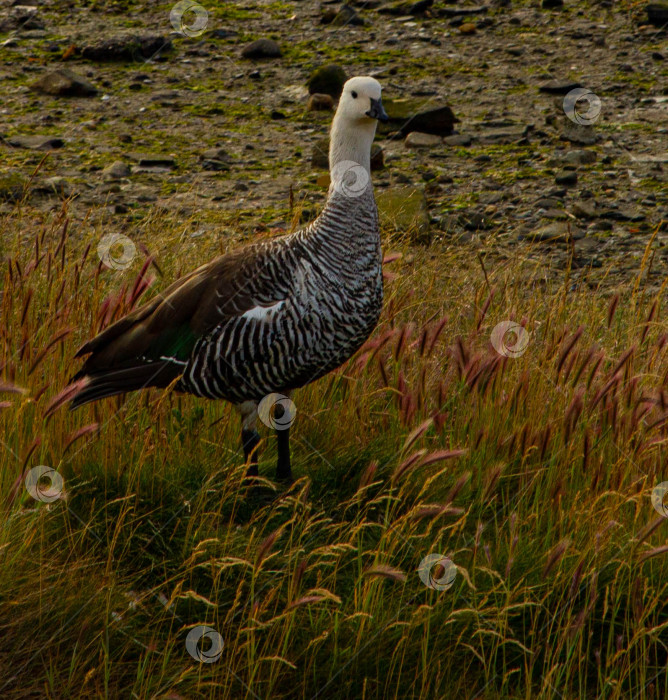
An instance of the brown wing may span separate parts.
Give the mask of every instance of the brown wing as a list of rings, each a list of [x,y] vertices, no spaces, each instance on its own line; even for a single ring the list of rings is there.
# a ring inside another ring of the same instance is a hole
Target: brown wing
[[[145,355],[152,357],[157,352],[163,354],[171,352],[171,340],[174,335],[183,337],[185,346],[190,345],[185,341],[190,334],[196,340],[225,320],[241,314],[256,305],[246,290],[260,261],[262,247],[255,245],[226,254],[204,265],[173,283],[163,292],[131,313],[120,319],[82,346],[76,353],[77,357],[92,354],[87,360],[83,371],[107,368],[120,364],[127,360]],[[182,357],[188,347],[183,347],[177,356]]]
[[[103,397],[151,386],[166,387],[179,376],[198,340],[219,324],[242,314],[257,305],[252,292],[257,286],[258,271],[262,269],[267,251],[266,245],[256,244],[231,252],[204,265],[178,280],[153,299],[107,328],[76,351],[77,358],[89,354],[82,368],[73,379],[85,379],[82,390],[72,399],[72,408]]]

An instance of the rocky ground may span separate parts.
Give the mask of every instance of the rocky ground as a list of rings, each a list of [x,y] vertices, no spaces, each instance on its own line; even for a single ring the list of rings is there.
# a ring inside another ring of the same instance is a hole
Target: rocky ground
[[[633,2],[486,2],[357,2],[344,6],[327,2],[268,0],[249,3],[201,2],[205,10],[175,17],[171,2],[0,0],[0,214],[13,211],[18,200],[39,211],[59,209],[67,197],[72,217],[89,222],[92,234],[102,228],[141,238],[141,221],[160,214],[182,222],[183,238],[224,238],[290,229],[293,203],[303,204],[302,219],[311,218],[325,199],[327,176],[321,150],[333,112],[327,97],[309,98],[308,80],[320,65],[338,64],[347,75],[371,74],[380,79],[393,123],[376,139],[383,152],[377,156],[374,176],[385,229],[437,254],[440,246],[462,245],[501,258],[521,254],[533,256],[556,274],[570,264],[577,275],[621,285],[642,269],[657,290],[668,273],[668,198],[665,175],[668,167],[668,46],[662,6]],[[564,107],[564,95],[579,87],[590,91],[590,101]],[[310,86],[319,93],[336,91],[336,79]]]

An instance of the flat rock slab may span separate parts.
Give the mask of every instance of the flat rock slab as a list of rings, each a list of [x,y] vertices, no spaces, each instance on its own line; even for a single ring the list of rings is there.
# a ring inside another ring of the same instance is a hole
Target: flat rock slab
[[[124,35],[110,38],[82,48],[81,55],[84,59],[101,62],[128,62],[146,60],[156,57],[160,52],[172,50],[171,40],[161,35]]]
[[[466,147],[470,145],[472,141],[472,137],[468,135],[462,134],[452,134],[454,135],[448,136],[443,139],[444,143],[450,146],[455,146]]]
[[[636,155],[629,153],[629,157],[633,162],[651,164],[668,164],[668,152],[663,154],[655,155]]]
[[[406,136],[405,145],[412,148],[432,148],[441,144],[443,139],[437,135],[413,131]]]
[[[496,129],[492,129],[486,130],[477,135],[477,140],[484,144],[507,144],[514,143],[526,137],[529,131],[528,126],[517,126],[515,127],[507,127]]]
[[[556,95],[566,95],[572,90],[583,86],[580,82],[568,80],[552,80],[542,83],[539,87],[539,91],[544,93]]]
[[[563,243],[568,241],[581,239],[585,235],[583,231],[569,223],[560,221],[557,221],[523,234],[522,238],[538,242],[544,242]]]
[[[595,203],[590,200],[584,200],[582,201],[576,201],[571,208],[572,212],[576,217],[584,219],[591,219],[596,218],[597,214]]]
[[[394,99],[388,98],[382,100],[389,119],[387,123],[379,123],[379,130],[382,134],[392,131],[398,131],[404,136],[414,131],[441,136],[452,135],[454,124],[459,122],[449,106],[432,106],[436,100],[409,98],[402,98]]]
[[[139,153],[128,153],[128,157],[138,162],[139,167],[144,168],[173,168],[177,165],[174,157],[165,155],[143,154]]]
[[[86,79],[67,69],[57,69],[46,74],[33,83],[29,88],[33,91],[56,96],[77,97],[85,97],[97,95],[98,91],[96,87]]]
[[[645,216],[641,211],[628,207],[622,206],[616,209],[610,208],[601,212],[600,216],[606,219],[625,222],[636,222],[644,220]]]
[[[469,7],[440,7],[436,12],[437,16],[441,17],[452,18],[462,16],[466,16],[486,13],[488,8],[485,6],[471,6]]]
[[[24,148],[32,150],[51,150],[61,148],[64,144],[64,140],[58,137],[52,137],[41,135],[20,135],[6,138],[6,143],[12,146],[20,148]]]

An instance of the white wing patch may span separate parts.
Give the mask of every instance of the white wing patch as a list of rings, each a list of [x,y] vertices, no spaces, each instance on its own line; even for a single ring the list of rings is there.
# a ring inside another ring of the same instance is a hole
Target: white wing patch
[[[241,318],[262,320],[268,319],[272,314],[280,309],[284,303],[284,299],[270,306],[256,306],[250,309],[243,314],[242,314]]]

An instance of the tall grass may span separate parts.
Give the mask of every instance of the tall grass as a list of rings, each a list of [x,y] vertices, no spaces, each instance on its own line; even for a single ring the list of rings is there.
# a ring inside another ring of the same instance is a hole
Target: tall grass
[[[663,296],[647,294],[643,273],[621,290],[593,285],[566,272],[555,277],[524,247],[510,260],[477,257],[467,247],[442,244],[426,249],[385,246],[406,256],[388,256],[385,311],[380,326],[359,353],[342,369],[296,394],[298,416],[292,433],[296,483],[286,490],[268,480],[262,493],[245,488],[237,418],[228,405],[152,391],[43,417],[78,365],[71,359],[78,345],[182,272],[223,248],[215,238],[184,245],[179,222],[152,218],[140,222],[132,235],[143,252],[125,272],[106,269],[95,254],[100,229],[70,222],[66,204],[61,211],[42,216],[18,208],[2,222],[3,287],[0,303],[0,477],[4,503],[0,545],[0,694],[5,697],[311,698],[315,697],[658,698],[668,694],[668,565],[665,520],[651,507],[650,492],[668,477],[668,338]],[[51,503],[36,502],[23,486],[26,472],[40,463],[60,471],[66,486],[61,498]],[[225,643],[216,663],[198,663],[185,650],[186,633],[200,623],[215,628]],[[433,552],[450,558],[457,565],[455,584],[442,592],[425,586],[416,572],[422,559]],[[516,320],[529,334],[529,346],[518,358],[500,355],[489,341],[495,325]],[[260,473],[273,474],[274,438],[265,434]]]

